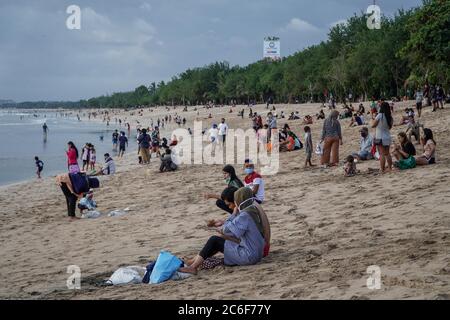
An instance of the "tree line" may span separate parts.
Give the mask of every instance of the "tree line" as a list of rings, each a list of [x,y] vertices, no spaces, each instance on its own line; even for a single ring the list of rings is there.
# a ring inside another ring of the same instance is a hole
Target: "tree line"
[[[339,24],[330,29],[327,40],[278,61],[262,60],[243,67],[237,66],[230,66],[228,62],[217,62],[198,68],[188,69],[167,82],[152,83],[138,87],[134,91],[117,93],[74,102],[58,103],[61,107],[79,108],[92,107],[129,108],[139,106],[174,105],[196,105],[209,103],[224,104],[246,104],[250,102],[262,103],[269,99],[274,103],[287,103],[313,101],[321,103],[332,95],[336,100],[341,101],[349,96],[365,100],[382,96],[387,98],[408,96],[412,97],[416,88],[425,84],[440,84],[445,88],[449,88],[450,70],[450,0],[424,0],[421,6],[408,10],[400,10],[392,17],[382,17],[381,29],[370,30],[367,26],[367,15],[362,13],[349,18],[346,23]],[[23,103],[28,107],[34,103]],[[46,103],[40,102],[35,107]]]

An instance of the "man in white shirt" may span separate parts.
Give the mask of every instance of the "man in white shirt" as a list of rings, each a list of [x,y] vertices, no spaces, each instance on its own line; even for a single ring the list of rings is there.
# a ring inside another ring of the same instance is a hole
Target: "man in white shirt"
[[[359,153],[354,153],[353,155],[357,160],[362,161],[374,159],[373,158],[371,151],[373,143],[373,139],[371,135],[370,136],[369,131],[367,127],[363,127],[360,131],[361,136],[360,143],[360,149]]]
[[[215,144],[218,143],[218,139],[219,131],[216,124],[213,124],[211,129],[209,129],[209,136],[211,143]]]
[[[218,128],[220,139],[219,139],[222,144],[224,145],[226,140],[226,136],[228,132],[228,126],[225,122],[225,120],[226,119],[222,118],[221,122],[218,127]]]

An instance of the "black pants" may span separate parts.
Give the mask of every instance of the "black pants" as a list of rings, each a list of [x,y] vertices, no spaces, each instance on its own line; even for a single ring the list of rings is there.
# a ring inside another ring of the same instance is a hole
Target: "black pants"
[[[218,236],[211,236],[207,242],[204,247],[200,252],[199,254],[202,258],[206,260],[207,258],[211,257],[217,253],[220,252],[224,252],[225,239],[222,238]]]
[[[223,210],[231,214],[233,213],[233,210],[229,208],[223,200],[219,199],[216,202],[217,207],[218,207]]]
[[[77,200],[77,196],[72,193],[71,192],[65,183],[62,183],[61,188],[66,198],[67,208],[68,212],[68,216],[73,217],[75,217],[76,204]]]

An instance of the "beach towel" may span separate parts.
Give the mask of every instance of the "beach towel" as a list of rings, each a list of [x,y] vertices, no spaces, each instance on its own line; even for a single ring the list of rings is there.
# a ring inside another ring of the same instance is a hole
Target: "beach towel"
[[[169,252],[165,251],[161,251],[158,257],[150,277],[150,283],[155,284],[161,283],[170,279],[173,275],[183,264],[182,260],[173,255]]]
[[[212,257],[210,257],[203,261],[203,262],[200,268],[202,270],[210,270],[222,265],[224,265],[224,258]]]

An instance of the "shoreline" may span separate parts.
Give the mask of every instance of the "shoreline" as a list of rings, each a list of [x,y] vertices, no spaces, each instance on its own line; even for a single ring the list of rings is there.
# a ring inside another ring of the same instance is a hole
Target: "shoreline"
[[[206,192],[220,193],[225,188],[221,165],[182,165],[177,172],[159,173],[159,162],[154,157],[148,166],[138,166],[136,153],[129,151],[124,159],[116,159],[117,174],[99,177],[102,186],[93,193],[103,216],[97,219],[84,219],[68,222],[65,197],[50,177],[43,179],[42,183],[26,182],[3,188],[0,197],[3,213],[0,217],[0,235],[2,260],[0,273],[9,275],[0,289],[0,297],[22,299],[236,299],[244,297],[248,299],[433,299],[450,291],[448,253],[450,244],[448,208],[450,204],[450,193],[448,189],[450,157],[450,109],[447,104],[445,109],[433,114],[429,108],[424,109],[423,120],[434,132],[438,147],[437,164],[383,175],[366,173],[368,168],[379,168],[378,161],[358,162],[359,175],[344,179],[342,167],[304,169],[305,150],[280,154],[280,170],[275,176],[264,176],[266,196],[263,206],[271,224],[272,234],[271,253],[261,263],[246,267],[219,267],[182,281],[170,281],[158,286],[132,285],[105,287],[100,285],[120,267],[131,265],[144,266],[156,258],[160,250],[167,250],[180,257],[196,255],[209,237],[215,233],[205,227],[205,220],[226,218],[213,201],[205,200],[202,195]],[[339,148],[341,160],[359,148],[359,127],[349,127],[349,119],[341,120],[345,144]],[[229,108],[214,108],[201,113],[200,117],[211,112],[213,116],[209,123],[225,117],[231,128],[249,128],[251,119],[237,117],[238,106],[233,114],[228,114]],[[66,286],[68,265],[78,265],[82,273],[82,290],[68,290]],[[368,266],[379,265],[382,273],[382,290],[369,290],[366,286]],[[278,126],[288,123],[303,142],[303,122],[279,119]],[[320,137],[323,121],[316,121],[311,125],[314,145]],[[106,217],[107,212],[128,207],[132,210],[122,217]],[[314,115],[320,105],[307,105],[304,111],[297,107],[303,117],[306,113]],[[408,103],[398,103],[395,118],[401,116]],[[296,107],[276,106],[278,114],[282,109],[287,116]],[[263,105],[252,109],[264,115],[267,111]],[[394,127],[391,133],[393,137],[406,127]],[[242,166],[235,166],[239,178],[243,178]],[[189,123],[197,117],[195,113],[187,112]],[[156,115],[146,113],[141,123]],[[319,158],[313,154],[313,163],[318,164]],[[414,142],[419,155],[423,150]]]

